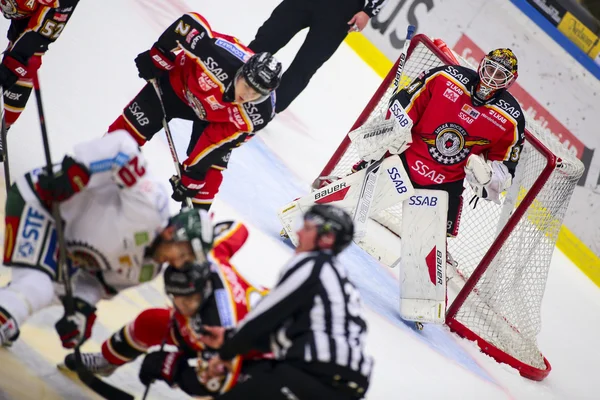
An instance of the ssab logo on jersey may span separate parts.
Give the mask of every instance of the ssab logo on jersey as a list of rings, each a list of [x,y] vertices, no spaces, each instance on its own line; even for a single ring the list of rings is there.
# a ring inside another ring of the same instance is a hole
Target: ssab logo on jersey
[[[431,157],[439,163],[445,165],[453,165],[461,162],[467,158],[471,151],[472,147],[477,145],[482,146],[489,144],[490,141],[481,137],[473,137],[469,136],[465,129],[461,126],[455,123],[446,123],[439,126],[435,129],[434,134],[421,135],[422,139],[428,146]]]

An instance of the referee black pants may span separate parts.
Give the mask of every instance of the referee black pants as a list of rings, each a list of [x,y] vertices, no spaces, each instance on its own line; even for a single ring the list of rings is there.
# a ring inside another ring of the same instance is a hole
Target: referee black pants
[[[226,393],[217,397],[218,399],[229,400],[246,400],[250,399],[281,400],[355,400],[361,397],[334,388],[321,382],[320,380],[302,370],[283,362],[274,362],[271,367],[266,369],[261,366],[260,372],[252,373],[249,379],[241,383],[239,383]]]
[[[276,111],[280,112],[286,109],[290,104],[305,88],[314,74],[333,54],[345,38],[350,27],[347,23],[355,14],[363,9],[365,0],[283,0],[275,9],[269,18],[259,29],[254,40],[248,46],[255,52],[269,52],[274,54],[287,44],[298,32],[305,28],[309,28],[308,35],[293,61],[283,75],[281,83],[277,91]]]

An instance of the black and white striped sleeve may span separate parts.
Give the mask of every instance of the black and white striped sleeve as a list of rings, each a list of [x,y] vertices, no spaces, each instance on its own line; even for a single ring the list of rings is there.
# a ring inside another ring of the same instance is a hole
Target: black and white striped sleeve
[[[370,16],[368,17],[373,17],[377,15],[381,10],[387,2],[387,0],[367,0],[364,9],[362,10]]]
[[[267,336],[278,328],[283,322],[289,318],[299,309],[306,306],[312,299],[319,287],[319,276],[323,263],[319,258],[309,257],[300,255],[291,260],[287,267],[283,276],[275,287],[248,313],[235,330],[227,339],[219,351],[219,356],[224,360],[228,360],[239,354],[244,354],[253,349]]]

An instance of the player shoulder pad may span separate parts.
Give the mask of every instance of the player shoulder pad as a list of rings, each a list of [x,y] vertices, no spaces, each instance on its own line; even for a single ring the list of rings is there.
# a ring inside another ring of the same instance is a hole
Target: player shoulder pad
[[[469,68],[458,65],[448,65],[440,68],[444,72],[462,84],[468,86],[470,82],[477,78],[477,72]]]
[[[508,91],[505,90],[491,103],[504,111],[516,120],[520,124],[525,124],[525,117],[522,108],[518,102]]]
[[[251,133],[256,133],[265,127],[275,116],[276,104],[276,93],[272,92],[269,96],[259,102],[248,103],[244,103],[243,107],[252,124]]]

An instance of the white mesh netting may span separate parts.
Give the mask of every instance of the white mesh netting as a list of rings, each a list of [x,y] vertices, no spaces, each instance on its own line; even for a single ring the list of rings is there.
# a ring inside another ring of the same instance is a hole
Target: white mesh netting
[[[463,195],[464,203],[458,238],[448,240],[448,250],[458,265],[458,272],[467,279],[473,275],[481,277],[453,318],[478,336],[510,356],[537,369],[543,370],[547,368],[536,343],[536,336],[541,329],[540,308],[551,258],[567,207],[577,182],[583,171],[583,164],[562,146],[557,139],[530,123],[528,118],[526,141],[512,186],[499,205],[479,199],[475,210],[468,204],[474,193],[467,187]],[[425,36],[419,35],[412,40],[417,43],[407,60],[402,82],[406,85],[424,70],[450,63],[450,59],[432,49],[434,45]],[[323,171],[323,175],[343,176],[349,173],[351,166],[359,160],[351,144],[344,152],[343,144],[334,156],[335,164],[333,169]],[[400,236],[401,205],[398,204],[370,217]],[[392,93],[390,88],[377,102],[368,119],[379,118],[385,112]],[[506,230],[499,235],[513,214],[517,217],[522,213],[522,217],[512,219]],[[525,196],[539,186],[541,190],[536,195]],[[497,247],[488,257],[484,258],[490,247]],[[556,166],[547,158],[558,157]],[[528,207],[523,200],[527,198],[532,200]],[[541,174],[546,167],[548,176]]]

